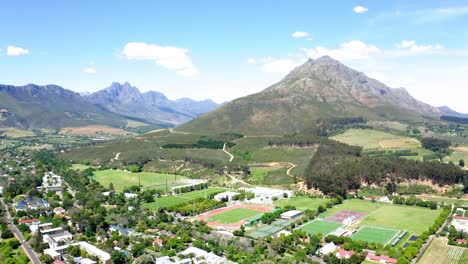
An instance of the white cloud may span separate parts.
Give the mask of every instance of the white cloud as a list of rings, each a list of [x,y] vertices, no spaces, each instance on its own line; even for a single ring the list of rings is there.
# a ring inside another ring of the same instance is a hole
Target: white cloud
[[[252,64],[256,64],[257,62],[257,60],[253,58],[248,58],[247,61],[247,63]]]
[[[443,46],[436,44],[438,45],[417,45],[415,41],[413,40],[403,40],[402,42],[396,45],[397,48],[407,50],[414,53],[422,53],[432,51],[439,50],[443,49]]]
[[[265,58],[267,59],[263,59],[262,70],[263,72],[274,73],[286,74],[290,72],[293,69],[300,64],[300,62],[289,59],[281,59]]]
[[[172,70],[176,70],[177,74],[184,76],[194,76],[199,74],[198,70],[193,64],[191,59],[188,54],[188,49],[169,46],[160,46],[156,44],[149,44],[141,42],[132,42],[126,44],[123,51],[123,55],[130,60],[153,60],[157,64],[164,68]]]
[[[30,54],[28,50],[23,48],[10,45],[10,46],[7,47],[7,55],[10,56],[18,56]]]
[[[309,33],[307,32],[301,31],[297,31],[293,33],[292,36],[292,37],[297,38],[301,38],[310,36],[309,35]]]
[[[89,74],[96,74],[97,72],[95,68],[93,67],[87,67],[83,69],[83,72]]]
[[[311,37],[310,37],[305,40],[311,41],[314,39]]]
[[[353,9],[354,12],[357,13],[364,13],[368,11],[368,8],[367,8],[363,6],[355,6]]]
[[[189,77],[198,75],[199,73],[198,69],[191,67],[193,68],[188,68],[181,70],[177,71],[177,74],[183,76]]]
[[[351,41],[342,43],[339,48],[331,49],[319,46],[310,49],[304,48],[302,49],[308,57],[313,58],[317,58],[326,55],[333,57],[334,59],[346,61],[347,60],[356,60],[361,59],[368,58],[372,55],[383,53],[380,49],[373,45],[367,44],[361,41],[357,40],[353,40]]]

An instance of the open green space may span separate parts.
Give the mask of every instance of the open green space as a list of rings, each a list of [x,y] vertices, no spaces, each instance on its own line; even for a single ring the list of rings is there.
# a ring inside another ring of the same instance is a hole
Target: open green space
[[[36,135],[31,131],[18,129],[16,128],[0,128],[0,135],[10,138],[16,138],[31,137]]]
[[[179,185],[178,181],[186,178],[182,176],[166,174],[147,172],[134,173],[126,171],[116,170],[112,170],[108,169],[110,170],[95,171],[94,175],[96,180],[104,186],[108,187],[111,182],[114,186],[115,190],[120,191],[127,187],[134,186],[138,186],[140,181],[142,187],[148,187],[159,188],[165,191],[166,187],[166,182],[168,182],[168,188]]]
[[[234,209],[214,215],[207,218],[206,220],[210,222],[216,222],[224,224],[228,224],[237,223],[243,220],[262,214],[264,212],[256,210],[245,208],[234,208]]]
[[[419,235],[423,232],[428,230],[429,227],[432,226],[435,220],[441,214],[441,209],[433,210],[426,208],[411,206],[386,204],[372,212],[359,223],[360,226],[372,226],[389,228],[402,230],[406,230],[412,234]]]
[[[313,210],[317,210],[317,208],[321,205],[325,205],[328,200],[329,202],[329,199],[321,198],[312,198],[304,196],[297,196],[287,199],[282,199],[275,202],[275,206],[283,207],[287,205],[294,206],[295,206],[297,210],[299,210],[304,211],[308,209]]]
[[[234,159],[250,163],[284,162],[289,162],[298,165],[290,172],[296,176],[302,176],[305,168],[314,154],[316,149],[312,147],[306,148],[282,148],[270,147],[268,144],[269,141],[278,138],[276,137],[247,137],[234,142],[237,144],[229,150],[236,158]]]
[[[324,237],[325,236],[331,232],[332,232],[343,225],[338,223],[320,220],[315,220],[308,223],[301,227],[299,228],[303,231],[309,234],[314,235],[321,233]]]
[[[468,250],[460,247],[456,247],[447,245],[447,239],[442,237],[433,239],[431,243],[424,253],[418,261],[417,264],[463,264],[468,263]]]
[[[263,167],[259,168],[250,168],[251,173],[251,177],[249,178],[249,182],[256,185],[288,185],[294,183],[294,178],[288,175],[287,174],[287,169],[283,167]]]
[[[215,187],[209,187],[208,189],[204,190],[195,191],[172,196],[167,196],[156,198],[154,202],[144,204],[142,205],[152,210],[157,210],[161,208],[167,208],[176,205],[195,200],[195,199],[208,197],[211,195],[219,193],[228,190],[227,188]]]
[[[367,200],[355,199],[350,199],[348,200],[344,200],[342,204],[337,205],[329,209],[325,212],[321,214],[321,216],[326,217],[330,216],[343,210],[347,210],[354,211],[369,213],[374,211],[383,206],[383,203],[376,202],[372,202]]]
[[[80,164],[72,164],[72,169],[75,170],[85,170],[91,167],[92,166]]]
[[[364,226],[351,236],[352,239],[356,240],[365,241],[371,243],[376,243],[384,245],[388,243],[399,231],[397,230],[378,227],[366,226]]]
[[[334,136],[332,139],[351,145],[356,145],[361,146],[365,149],[407,149],[418,148],[421,146],[420,142],[413,138],[400,136],[376,130],[366,129],[349,129],[345,133]]]

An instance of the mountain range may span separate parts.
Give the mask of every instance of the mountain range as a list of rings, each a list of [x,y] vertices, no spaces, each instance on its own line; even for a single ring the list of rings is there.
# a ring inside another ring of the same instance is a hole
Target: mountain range
[[[110,87],[97,92],[85,95],[84,98],[93,104],[108,111],[121,115],[137,118],[146,122],[154,124],[160,124],[177,125],[193,119],[203,113],[208,112],[220,106],[212,100],[196,101],[186,98],[175,100],[170,100],[163,94],[159,92],[153,91],[142,93],[135,87],[127,83],[122,84],[118,83],[112,83]]]
[[[368,120],[415,122],[421,122],[431,120],[438,120],[443,115],[454,115],[445,108],[438,108],[414,99],[404,88],[391,88],[376,80],[368,77],[363,73],[350,68],[328,56],[324,56],[315,60],[310,59],[302,65],[295,68],[279,82],[258,93],[234,100],[214,110],[178,127],[179,131],[186,131],[206,133],[223,132],[227,131],[248,134],[277,134],[296,133],[312,127],[318,119],[323,119],[341,117],[362,117]]]
[[[117,127],[126,127],[128,119],[148,123],[160,127],[171,127],[192,119],[205,112],[213,110],[219,105],[210,100],[196,101],[185,98],[171,101],[164,94],[157,92],[150,92],[142,93],[128,83],[121,84],[113,83],[110,87],[94,93],[81,95],[56,85],[49,85],[41,86],[33,84],[22,86],[0,85],[0,127],[16,127],[26,129],[37,129],[46,128],[59,129],[64,127],[90,125],[107,125]]]
[[[50,128],[58,129],[63,127],[96,124],[125,127],[130,119],[163,128],[178,126],[176,130],[204,133],[215,133],[232,132],[263,135],[296,133],[313,127],[317,120],[341,117],[361,117],[368,120],[385,121],[398,121],[412,123],[440,120],[440,116],[468,117],[447,107],[434,107],[415,99],[403,88],[392,88],[327,56],[315,60],[311,59],[294,69],[280,81],[258,93],[237,99],[220,106],[211,100],[197,101],[186,98],[171,101],[162,93],[153,91],[142,93],[135,87],[129,84],[112,83],[109,87],[94,93],[79,94],[55,85],[40,86],[32,84],[22,86],[0,85],[0,126],[11,126],[29,129]]]

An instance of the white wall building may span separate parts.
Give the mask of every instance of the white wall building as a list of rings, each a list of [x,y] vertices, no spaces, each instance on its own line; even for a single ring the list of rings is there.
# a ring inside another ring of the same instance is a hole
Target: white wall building
[[[303,212],[298,210],[292,210],[285,212],[280,215],[281,218],[288,220],[293,220],[302,216],[303,214]]]
[[[232,200],[233,197],[237,195],[239,195],[239,193],[238,192],[226,191],[228,192],[223,192],[215,195],[214,198],[214,200],[219,201],[223,200],[222,199],[227,197],[228,201]]]
[[[255,195],[254,199],[250,200],[249,201],[249,202],[254,203],[272,203],[274,198],[275,199],[283,199],[285,194],[288,198],[293,197],[294,193],[293,191],[289,190],[275,189],[263,187],[256,187],[252,188],[239,188],[242,190],[253,193]]]

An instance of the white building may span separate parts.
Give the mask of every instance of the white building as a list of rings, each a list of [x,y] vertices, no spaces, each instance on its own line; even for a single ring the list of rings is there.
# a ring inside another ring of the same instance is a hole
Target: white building
[[[106,264],[110,264],[111,262],[111,258],[110,254],[100,249],[93,245],[86,242],[81,241],[68,245],[60,246],[55,248],[54,250],[59,253],[64,254],[69,246],[78,246],[81,248],[80,249],[84,250],[89,254],[96,257],[102,262]]]
[[[257,203],[272,203],[274,198],[275,199],[282,199],[285,195],[289,198],[293,196],[294,192],[290,190],[275,189],[262,187],[256,187],[252,188],[241,188],[241,190],[252,193],[255,195],[254,199],[253,199],[248,202]]]
[[[222,257],[218,256],[213,253],[194,247],[190,247],[180,253],[181,255],[190,256],[188,255],[193,255],[196,257],[192,258],[192,263],[197,264],[205,263],[208,264],[221,264],[234,263],[232,262],[227,260]]]
[[[458,216],[454,215],[456,216],[453,216],[453,219],[451,223],[455,228],[458,231],[468,232],[468,217]]]
[[[303,212],[298,210],[292,210],[285,212],[280,215],[281,218],[288,220],[293,220],[302,216],[303,214]]]
[[[126,199],[135,198],[139,195],[132,193],[124,193],[124,196]]]
[[[240,194],[238,192],[226,191],[228,192],[223,192],[215,195],[213,200],[220,201],[223,199],[227,198],[228,201],[232,200],[233,197]]]
[[[58,247],[60,243],[60,242],[64,242],[65,245],[72,243],[73,237],[71,233],[67,231],[63,231],[62,233],[51,234],[45,235],[43,237],[43,241],[44,243],[48,243],[50,249],[54,249]]]
[[[51,191],[62,191],[62,177],[59,176],[52,172],[44,173],[42,187],[38,187],[38,189],[40,189],[44,188],[46,192]]]
[[[56,259],[62,255],[53,249],[49,248],[50,249],[45,249],[44,252],[44,254],[48,255],[52,257],[52,259]]]
[[[321,248],[319,250],[319,255],[323,255],[321,256],[327,255],[331,253],[337,249],[339,247],[332,242],[329,243],[325,245]]]

